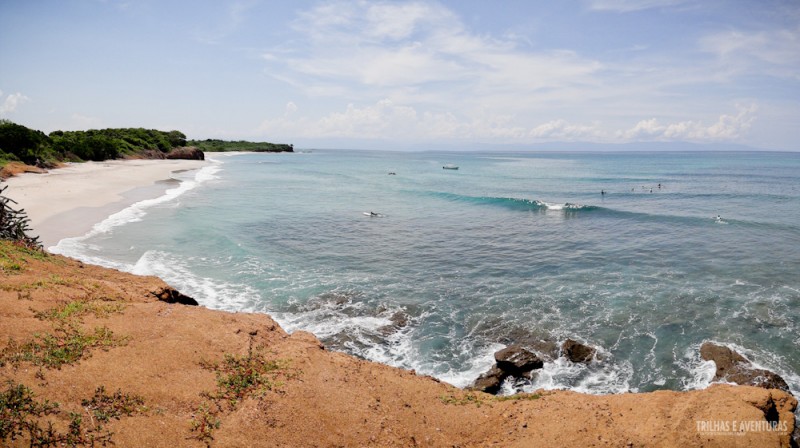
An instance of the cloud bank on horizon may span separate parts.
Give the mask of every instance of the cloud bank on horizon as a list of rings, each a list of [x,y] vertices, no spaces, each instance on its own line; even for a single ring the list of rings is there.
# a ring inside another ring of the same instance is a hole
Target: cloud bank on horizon
[[[239,138],[294,142],[298,146],[414,149],[422,145],[535,144],[545,142],[687,142],[748,145],[765,149],[800,150],[800,5],[794,0],[712,0],[700,3],[681,0],[591,0],[566,2],[392,1],[234,1],[213,3],[101,0],[74,0],[66,2],[4,2],[0,7],[0,117],[43,130],[136,126],[183,130],[192,138]]]

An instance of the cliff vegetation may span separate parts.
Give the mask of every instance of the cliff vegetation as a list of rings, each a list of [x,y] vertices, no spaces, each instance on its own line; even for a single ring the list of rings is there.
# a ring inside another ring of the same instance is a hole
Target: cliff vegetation
[[[259,142],[212,140],[187,140],[186,134],[177,130],[167,131],[139,128],[112,128],[81,131],[54,131],[49,134],[6,120],[0,120],[0,177],[7,177],[19,172],[34,171],[55,167],[64,162],[99,161],[122,158],[144,158],[151,159],[180,158],[203,159],[199,154],[205,151],[216,152],[231,151],[276,152],[293,152],[293,145]]]

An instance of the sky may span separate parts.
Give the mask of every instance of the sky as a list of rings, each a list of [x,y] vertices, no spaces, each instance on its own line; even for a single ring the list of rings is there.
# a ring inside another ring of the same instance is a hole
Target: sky
[[[773,150],[800,151],[800,0],[617,0],[375,1],[241,0],[237,1],[117,0],[0,0],[0,117],[44,132],[130,126],[182,131],[194,139],[217,138],[294,143],[296,147],[325,148],[394,149],[542,146],[553,142],[586,142],[608,144],[655,142],[691,142],[717,147],[740,145]]]

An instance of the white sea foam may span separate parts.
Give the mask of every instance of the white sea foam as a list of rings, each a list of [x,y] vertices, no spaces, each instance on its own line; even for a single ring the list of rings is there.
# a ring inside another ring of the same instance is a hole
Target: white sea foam
[[[92,250],[92,246],[84,242],[98,235],[112,232],[114,228],[128,223],[140,221],[146,215],[149,208],[172,201],[206,181],[217,179],[216,173],[220,170],[220,163],[216,164],[204,167],[196,172],[193,179],[183,179],[177,187],[166,190],[162,196],[137,202],[122,210],[109,216],[102,221],[94,225],[90,231],[82,236],[62,239],[57,245],[49,248],[50,252],[69,256],[89,263],[126,270],[130,270],[128,265],[124,265],[97,257],[90,256],[88,252]]]
[[[521,388],[523,392],[532,392],[539,389],[551,390],[558,389],[567,389],[583,393],[594,394],[603,394],[622,393],[637,390],[631,388],[630,383],[633,373],[633,366],[629,361],[615,362],[609,353],[600,349],[600,359],[587,364],[572,362],[563,356],[545,363],[542,369],[536,370],[532,381]]]
[[[247,308],[260,299],[258,291],[251,286],[218,280],[200,276],[190,268],[196,260],[191,257],[178,257],[166,252],[150,250],[144,253],[129,272],[139,275],[152,275],[160,278],[182,292],[196,299],[201,305],[216,309],[235,311],[240,311]]]
[[[490,344],[475,355],[470,358],[468,368],[457,371],[451,369],[443,373],[435,373],[431,371],[426,371],[426,366],[422,363],[417,369],[419,372],[432,375],[443,381],[458,387],[466,387],[470,385],[495,362],[494,353],[504,347],[502,344]]]
[[[684,351],[683,356],[675,361],[679,368],[683,369],[688,373],[688,377],[683,378],[681,381],[683,390],[691,390],[704,389],[710,385],[713,380],[716,370],[716,364],[712,361],[705,361],[700,356],[699,349],[701,344],[693,344]]]
[[[537,201],[535,202],[545,207],[549,211],[579,210],[585,208],[585,206],[580,204],[568,203],[550,203],[542,201]]]

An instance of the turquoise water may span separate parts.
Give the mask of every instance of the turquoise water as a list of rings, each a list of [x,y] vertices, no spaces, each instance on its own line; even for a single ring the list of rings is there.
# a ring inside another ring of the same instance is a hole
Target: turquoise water
[[[714,365],[699,360],[698,347],[706,339],[731,345],[759,365],[782,374],[796,394],[800,386],[800,153],[397,153],[373,151],[315,151],[311,153],[218,155],[207,169],[175,175],[181,182],[163,198],[135,205],[99,224],[88,236],[62,241],[55,250],[92,262],[160,277],[210,308],[271,313],[288,331],[303,329],[316,333],[329,347],[440,378],[463,387],[492,365],[492,353],[513,340],[543,350],[538,341],[560,342],[569,337],[600,347],[602,362],[576,366],[554,356],[530,383],[514,385],[517,389],[564,388],[594,393],[699,388],[710,383]],[[458,164],[459,170],[442,170],[444,164]],[[406,325],[390,327],[392,317]]]

